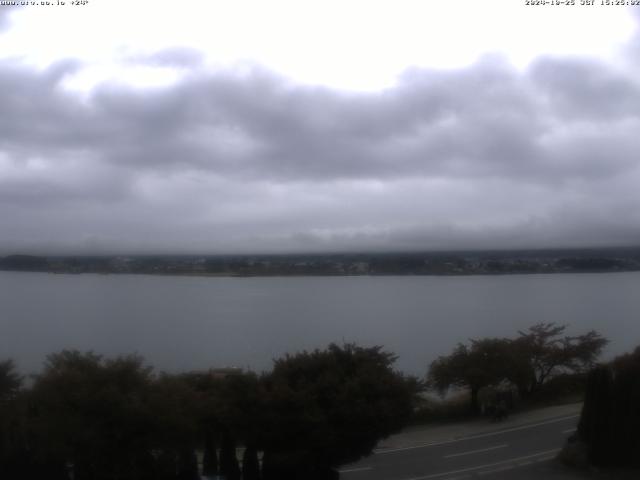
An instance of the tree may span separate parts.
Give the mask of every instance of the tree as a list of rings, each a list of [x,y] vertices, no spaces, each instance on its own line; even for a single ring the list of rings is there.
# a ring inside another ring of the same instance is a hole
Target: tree
[[[14,478],[25,475],[25,443],[24,413],[23,402],[17,401],[23,378],[15,371],[15,365],[12,360],[0,361],[0,478]]]
[[[158,456],[158,467],[162,473],[162,479],[175,480],[176,476],[181,479],[194,476],[192,465],[193,453],[197,447],[204,444],[204,440],[201,436],[199,410],[200,406],[198,393],[193,388],[186,375],[175,375],[162,373],[152,382],[147,402],[148,413],[153,417],[149,430],[151,438],[150,447]]]
[[[0,362],[0,402],[8,400],[17,394],[22,384],[23,379],[15,370],[15,364],[11,359]]]
[[[202,471],[203,476],[215,476],[218,472],[218,462],[216,445],[214,433],[205,430],[204,437],[203,466]]]
[[[587,446],[586,450],[589,461],[596,466],[624,466],[636,468],[640,466],[640,439],[638,435],[640,428],[640,346],[633,353],[622,355],[609,364],[596,366],[589,372],[587,389],[578,428],[578,436]]]
[[[263,379],[268,400],[264,430],[270,434],[264,439],[263,479],[303,479],[307,480],[331,478],[337,474],[332,470],[345,463],[352,462],[371,452],[379,440],[402,428],[411,415],[419,383],[396,372],[391,367],[396,358],[379,347],[363,348],[350,344],[342,346],[331,344],[327,349],[301,353],[276,360],[272,373]]]
[[[230,479],[236,478],[241,474],[235,452],[236,443],[243,444],[248,452],[255,451],[260,438],[264,435],[261,421],[264,410],[264,397],[258,377],[250,371],[224,371],[192,372],[182,376],[196,396],[196,404],[193,410],[198,422],[199,435],[204,443],[203,474],[208,475],[219,473]],[[216,456],[215,447],[219,440],[221,448],[219,462]]]
[[[637,347],[633,352],[617,357],[612,364],[614,380],[612,395],[612,447],[614,454],[613,461],[618,465],[626,465],[640,467],[640,438],[638,434],[640,430],[640,347]]]
[[[578,373],[588,371],[595,363],[608,341],[595,331],[591,330],[585,334],[576,336],[562,336],[568,326],[551,323],[538,323],[527,330],[519,332],[519,337],[514,340],[514,360],[511,364],[511,370],[509,375],[520,391],[521,395],[526,396],[535,392],[550,378],[560,372]]]
[[[29,389],[21,389],[21,380],[11,362],[0,362],[0,478],[68,480],[70,474],[77,480],[194,480],[198,478],[196,449],[204,447],[203,468],[208,475],[220,473],[231,480],[241,477],[235,445],[244,445],[243,480],[258,480],[261,476],[257,452],[264,451],[262,479],[325,480],[339,477],[334,468],[371,452],[378,440],[400,429],[410,417],[420,384],[416,379],[404,376],[391,369],[395,357],[378,347],[362,348],[350,344],[282,358],[276,361],[273,371],[260,377],[252,373],[215,371],[155,375],[138,355],[109,359],[93,353],[68,350],[48,356],[43,369]],[[221,445],[219,463],[215,445]]]
[[[471,340],[470,345],[458,344],[451,354],[447,356],[441,356],[430,364],[427,380],[427,384],[444,394],[450,387],[454,386],[468,388],[470,392],[470,411],[477,414],[480,410],[478,396],[480,389],[492,385],[496,385],[508,377],[506,367],[509,363],[511,352],[511,342],[507,339],[493,338]]]
[[[198,461],[194,449],[188,444],[181,448],[178,454],[178,459],[177,480],[200,480],[200,476],[198,473]]]
[[[253,446],[246,446],[243,456],[242,471],[242,476],[243,480],[259,480],[260,476],[260,468],[257,449]]]
[[[241,474],[236,452],[236,444],[234,438],[229,431],[223,433],[220,454],[220,473],[225,479],[232,480],[240,480]]]
[[[150,454],[154,439],[152,427],[155,420],[148,407],[149,388],[152,382],[151,369],[144,366],[141,358],[136,356],[120,357],[109,361],[90,352],[65,351],[48,357],[42,374],[37,376],[31,396],[31,401],[36,408],[30,420],[33,431],[35,448],[44,456],[63,464],[71,462],[76,480],[91,479],[119,479],[123,480],[143,478],[142,473],[151,461]]]
[[[608,341],[593,330],[579,336],[562,336],[567,327],[550,323],[539,323],[522,332],[515,339],[501,338],[488,338],[471,340],[469,345],[459,344],[450,355],[440,357],[431,363],[427,377],[429,386],[443,393],[453,386],[468,388],[471,396],[470,408],[473,413],[479,412],[478,396],[480,389],[507,381],[516,386],[522,397],[530,396],[551,378],[560,373],[585,373],[595,362]]]
[[[592,369],[588,375],[583,407],[577,430],[579,436],[588,446],[588,457],[595,465],[601,465],[609,463],[612,455],[612,430],[613,410],[612,405],[613,375],[610,367],[602,365]]]

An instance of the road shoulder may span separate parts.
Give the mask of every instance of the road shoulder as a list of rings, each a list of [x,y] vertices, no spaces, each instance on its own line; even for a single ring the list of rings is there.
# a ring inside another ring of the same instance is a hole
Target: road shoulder
[[[579,416],[582,406],[582,402],[564,405],[547,407],[528,411],[514,413],[505,420],[498,423],[491,422],[484,418],[463,422],[459,422],[443,425],[427,425],[410,427],[399,433],[391,436],[379,443],[375,453],[382,453],[386,451],[419,447],[432,444],[454,441],[458,439],[496,432],[547,421],[559,418],[575,416]]]

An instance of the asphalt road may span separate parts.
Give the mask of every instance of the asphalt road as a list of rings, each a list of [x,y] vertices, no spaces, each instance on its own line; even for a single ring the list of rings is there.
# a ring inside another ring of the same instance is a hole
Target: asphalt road
[[[373,455],[357,463],[342,468],[340,478],[346,480],[457,480],[481,478],[489,480],[520,479],[575,478],[571,474],[560,469],[553,460],[569,435],[574,431],[578,420],[578,415],[569,415],[524,425],[501,429],[497,426],[495,431],[460,438],[443,442],[379,451]]]

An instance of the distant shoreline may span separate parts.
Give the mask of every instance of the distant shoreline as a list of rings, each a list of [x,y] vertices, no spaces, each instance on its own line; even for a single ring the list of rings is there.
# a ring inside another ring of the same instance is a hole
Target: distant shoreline
[[[33,272],[60,274],[133,274],[204,277],[298,277],[379,276],[467,276],[490,275],[575,273],[611,273],[640,271],[640,249],[623,249],[472,252],[449,252],[357,254],[332,254],[201,256],[192,255],[174,256],[167,255],[143,256],[51,256],[11,255],[0,258],[0,271]]]
[[[0,272],[13,273],[36,273],[52,275],[63,275],[78,276],[87,275],[110,276],[124,276],[128,275],[135,276],[176,277],[201,278],[310,278],[314,277],[321,278],[359,278],[364,277],[373,278],[396,277],[454,277],[509,276],[528,275],[532,276],[539,275],[600,274],[635,273],[640,271],[640,269],[632,270],[592,271],[535,272],[484,273],[463,273],[457,274],[451,273],[431,274],[427,273],[421,274],[408,273],[368,274],[251,274],[209,274],[187,273],[156,273],[134,272],[59,272],[0,269]]]

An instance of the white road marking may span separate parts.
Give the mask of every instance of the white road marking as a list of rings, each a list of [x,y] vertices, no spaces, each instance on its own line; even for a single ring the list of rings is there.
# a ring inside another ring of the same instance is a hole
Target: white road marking
[[[540,426],[559,422],[579,417],[581,415],[577,414],[553,419],[533,424],[529,424],[491,432],[447,440],[439,442],[426,443],[407,447],[379,450],[374,450],[374,454],[379,455],[417,449],[450,444],[463,441],[499,435],[505,433],[533,428]]]
[[[532,461],[528,461],[518,462],[517,465],[509,465],[489,470],[478,472],[480,476],[504,471],[513,469],[517,467],[523,467],[529,465],[533,463],[540,463],[548,461],[554,458],[555,454],[551,456],[544,457]]]
[[[572,433],[576,431],[577,429],[575,428],[571,428],[573,429],[567,429],[562,431],[563,434]]]
[[[339,473],[347,473],[365,471],[372,470],[372,467],[361,467],[357,468],[345,469],[338,470]]]
[[[447,455],[442,458],[452,458],[457,457],[474,454],[498,449],[502,448],[506,448],[509,444],[501,444],[503,445],[499,445],[470,451],[453,454]]]
[[[435,478],[448,476],[472,471],[481,470],[487,468],[496,467],[499,465],[511,464],[519,462],[519,461],[541,456],[546,455],[555,454],[561,450],[559,449],[554,449],[533,454],[514,458],[506,460],[462,469],[417,477],[411,477],[404,480],[425,480]],[[544,458],[545,461],[554,457]]]

